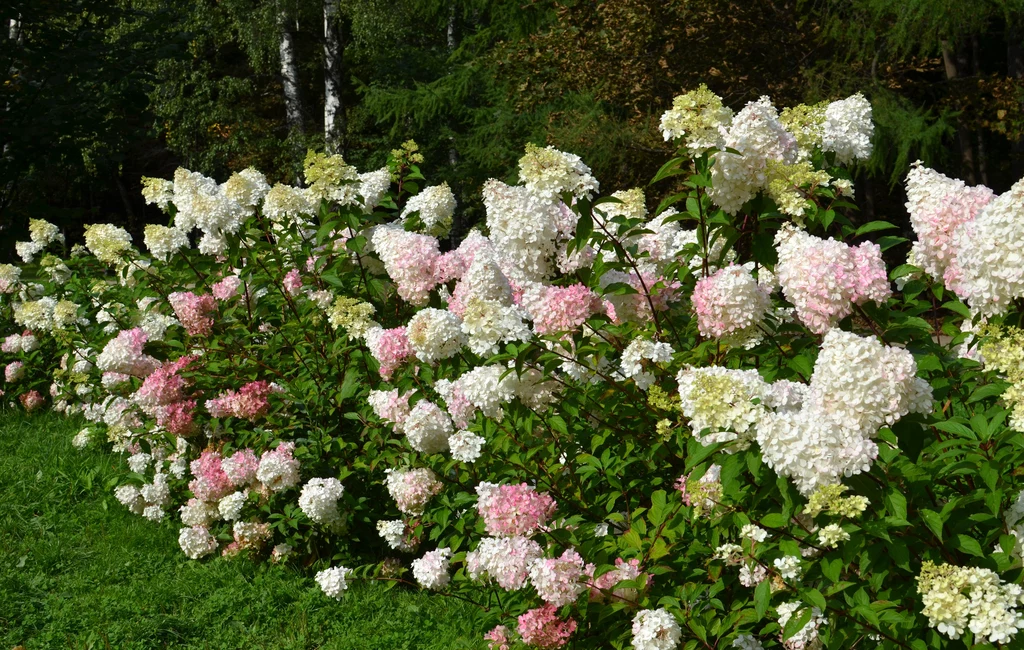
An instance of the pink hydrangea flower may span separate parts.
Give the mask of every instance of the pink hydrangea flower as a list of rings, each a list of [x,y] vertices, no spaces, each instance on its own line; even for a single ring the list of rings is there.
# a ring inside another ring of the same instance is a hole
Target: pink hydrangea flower
[[[221,461],[221,467],[234,487],[238,487],[246,485],[252,482],[255,478],[257,470],[259,465],[259,461],[252,449],[242,449]]]
[[[402,326],[390,329],[386,329],[375,327],[367,333],[366,342],[371,354],[380,366],[380,374],[383,379],[389,380],[394,371],[408,358],[414,354],[407,335],[406,327]]]
[[[637,293],[616,295],[606,295],[604,303],[605,310],[612,322],[616,324],[627,322],[651,322],[654,317],[652,310],[660,312],[668,309],[670,303],[679,300],[679,291],[681,284],[677,281],[667,279],[652,272],[644,272],[641,276],[634,272],[627,273],[613,270],[605,273],[601,279],[601,287],[619,283],[630,285]]]
[[[134,394],[134,399],[147,414],[154,416],[158,408],[185,399],[184,390],[191,382],[183,377],[179,373],[190,365],[198,357],[187,355],[171,363],[166,363],[147,377],[138,391]]]
[[[541,286],[526,291],[522,297],[522,303],[534,319],[534,331],[539,334],[550,334],[572,332],[581,327],[589,317],[601,311],[602,305],[599,296],[583,284],[574,284],[567,287]]]
[[[110,340],[97,358],[96,365],[101,371],[118,373],[141,377],[146,377],[157,369],[162,364],[156,359],[143,353],[143,347],[148,340],[148,335],[140,327],[121,331],[115,338]]]
[[[633,558],[626,562],[621,558],[617,558],[615,563],[616,569],[603,574],[589,583],[590,591],[589,596],[592,601],[602,602],[609,598],[635,602],[637,598],[637,590],[633,588],[623,588],[615,589],[616,585],[622,581],[635,580],[640,576],[638,558]],[[592,577],[594,570],[594,565],[588,565],[588,572]],[[651,579],[648,575],[646,583],[650,585]]]
[[[4,338],[3,344],[0,344],[0,350],[4,353],[16,353],[21,351],[21,335],[17,334],[12,334]]]
[[[208,294],[200,296],[190,292],[176,292],[169,295],[168,299],[178,319],[191,336],[207,336],[211,333],[214,321],[212,316],[217,310],[216,298]]]
[[[298,295],[302,287],[302,282],[299,271],[296,269],[291,269],[285,276],[282,282],[285,290],[290,296],[294,296]]]
[[[33,411],[42,406],[45,402],[43,395],[36,390],[32,390],[23,394],[19,398],[24,408],[29,412]]]
[[[584,590],[585,563],[580,555],[574,549],[567,549],[560,557],[540,559],[532,563],[529,570],[530,580],[539,595],[544,601],[557,607],[561,607],[572,603]]]
[[[233,416],[253,421],[266,414],[270,407],[269,395],[281,391],[268,381],[255,381],[244,385],[237,391],[229,390],[217,398],[211,399],[206,402],[206,407],[212,417],[224,417]]]
[[[400,395],[398,389],[387,391],[371,391],[367,400],[377,416],[386,422],[390,423],[397,433],[402,433],[404,429],[404,424],[410,413],[409,397],[411,393]]]
[[[546,493],[538,493],[534,487],[524,483],[517,485],[501,485],[480,495],[478,502],[478,510],[484,519],[486,529],[490,535],[510,536],[531,535],[544,526],[557,507],[553,498]]]
[[[13,383],[19,380],[24,376],[25,372],[23,363],[19,361],[16,361],[9,364],[5,367],[5,379],[7,383]]]
[[[543,650],[552,650],[561,647],[567,643],[577,626],[576,621],[572,618],[565,620],[559,619],[557,615],[557,608],[553,605],[548,604],[543,607],[532,609],[519,616],[517,629],[524,642]]]
[[[430,236],[405,231],[401,226],[385,225],[376,228],[372,237],[372,243],[388,274],[395,283],[399,296],[414,305],[421,306],[426,305],[429,300],[429,292],[438,284],[437,265],[441,256],[437,239]]]
[[[787,224],[776,234],[776,244],[779,257],[776,273],[786,298],[792,303],[801,322],[816,334],[824,334],[840,320],[853,312],[852,304],[861,304],[868,300],[883,302],[891,295],[880,247],[868,241],[855,248],[833,239],[823,240]]]
[[[237,295],[242,285],[242,280],[236,275],[231,275],[212,285],[211,290],[212,294],[217,300],[224,301],[229,299]]]
[[[209,502],[218,500],[233,491],[233,486],[229,478],[222,468],[220,454],[213,451],[203,451],[199,458],[191,463],[191,471],[195,479],[189,483],[189,488],[198,499]]]
[[[511,644],[510,631],[505,625],[498,625],[483,636],[484,640],[488,641],[488,646],[489,650],[510,650]]]
[[[194,414],[196,406],[196,400],[182,400],[159,407],[156,411],[157,424],[173,434],[185,436],[195,432]]]
[[[710,276],[702,278],[697,282],[692,297],[692,301],[700,332],[704,337],[719,338],[736,334],[757,326],[763,319],[771,304],[769,290],[758,283],[747,268],[733,265],[718,270]]]

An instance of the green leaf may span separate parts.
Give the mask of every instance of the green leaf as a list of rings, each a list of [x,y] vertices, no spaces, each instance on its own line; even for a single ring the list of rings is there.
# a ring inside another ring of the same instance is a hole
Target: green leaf
[[[755,590],[754,599],[755,609],[758,619],[763,618],[769,607],[771,594],[769,580],[764,580],[760,582]]]
[[[943,538],[943,520],[940,514],[929,509],[921,509],[920,512],[921,517],[925,524],[941,542]]]
[[[885,503],[887,511],[894,517],[901,519],[906,520],[907,516],[907,501],[904,495],[896,489],[892,489],[886,494]]]
[[[788,640],[801,630],[810,621],[813,611],[810,607],[805,607],[798,611],[797,615],[791,617],[787,622],[783,630],[783,641]]]
[[[867,233],[897,228],[897,226],[887,221],[871,221],[859,227],[855,233],[855,238]]]
[[[964,552],[977,557],[984,557],[985,555],[978,541],[971,537],[962,534],[958,534],[955,539],[957,548]]]
[[[656,490],[651,497],[652,504],[648,514],[648,518],[654,526],[660,526],[664,521],[667,515],[666,500],[666,490]]]
[[[824,613],[827,609],[827,604],[825,599],[819,590],[815,589],[806,590],[802,595],[810,604],[819,608]]]

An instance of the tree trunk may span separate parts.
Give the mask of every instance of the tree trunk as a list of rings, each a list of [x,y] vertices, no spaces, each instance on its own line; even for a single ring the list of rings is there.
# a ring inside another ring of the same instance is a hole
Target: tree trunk
[[[973,185],[977,184],[975,169],[975,163],[972,140],[969,130],[961,124],[957,130],[958,140],[961,153],[962,173],[969,184]],[[948,41],[944,40],[941,43],[944,64],[947,80],[955,80],[966,67],[966,61],[956,55],[952,50]]]
[[[304,134],[303,117],[303,108],[299,91],[299,80],[298,67],[295,52],[294,35],[292,23],[284,6],[279,4],[278,22],[280,66],[287,122],[290,131],[296,134]]]
[[[325,88],[324,125],[325,145],[328,153],[338,153],[344,151],[345,119],[341,92],[342,82],[342,63],[343,49],[338,12],[339,5],[338,0],[323,0],[324,24],[324,76]]]
[[[1007,26],[1008,58],[1008,76],[1019,81],[1024,81],[1024,31],[1019,20],[1015,23],[1011,21]],[[1011,160],[1012,182],[1024,177],[1024,137],[1019,137],[1012,145]]]

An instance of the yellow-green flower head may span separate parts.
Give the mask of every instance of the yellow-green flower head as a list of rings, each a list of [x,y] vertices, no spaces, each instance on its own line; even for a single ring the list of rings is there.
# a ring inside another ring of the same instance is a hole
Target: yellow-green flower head
[[[808,196],[817,186],[826,186],[831,181],[831,177],[826,171],[814,169],[811,163],[805,160],[794,164],[789,164],[768,159],[767,164],[767,174],[769,178],[767,193],[776,203],[782,213],[792,216],[797,221],[801,220],[807,208],[813,205]]]
[[[734,111],[724,105],[720,97],[710,91],[706,85],[702,84],[696,89],[674,98],[672,107],[661,116],[661,129],[666,142],[682,138],[687,148],[696,155],[712,147],[721,147],[724,131],[731,125]]]
[[[325,199],[343,204],[353,201],[358,194],[358,173],[355,167],[348,165],[340,155],[328,155],[309,150],[304,162],[304,175],[310,193],[318,199]]]
[[[78,317],[77,317],[79,305],[71,301],[65,300],[61,300],[54,306],[53,317],[55,327],[59,329],[68,329],[77,323]]]
[[[375,307],[371,304],[346,296],[338,296],[327,312],[329,322],[334,329],[344,327],[351,338],[361,338],[367,330],[377,324],[370,318],[375,312]]]
[[[856,518],[864,512],[869,502],[867,498],[859,495],[847,497],[841,496],[850,488],[840,484],[834,484],[821,487],[810,496],[807,504],[804,509],[804,513],[812,517],[816,516],[823,511],[833,515],[850,518]]]
[[[64,238],[57,226],[44,220],[36,219],[29,219],[29,231],[31,241],[41,246],[46,246],[56,241],[64,242]]]
[[[829,102],[825,101],[809,105],[801,104],[796,106],[783,109],[779,117],[783,125],[794,135],[801,150],[808,153],[815,148],[820,148],[822,144],[826,112]]]
[[[147,204],[156,204],[160,210],[166,210],[173,198],[173,191],[174,185],[172,181],[164,179],[148,177],[142,177],[142,196]]]
[[[128,232],[111,224],[92,224],[85,227],[85,239],[87,248],[101,261],[107,264],[115,264],[130,250],[132,238]]]

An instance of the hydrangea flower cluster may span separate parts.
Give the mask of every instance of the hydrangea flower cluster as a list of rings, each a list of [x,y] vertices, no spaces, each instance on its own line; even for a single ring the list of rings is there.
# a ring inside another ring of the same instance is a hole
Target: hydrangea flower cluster
[[[512,536],[531,535],[545,526],[557,507],[553,498],[549,494],[537,492],[534,487],[524,483],[517,485],[503,485],[495,486],[483,484],[477,487],[478,497],[477,509],[484,521],[487,532],[492,535],[514,537]]]
[[[654,364],[670,364],[675,351],[670,344],[662,342],[653,342],[643,338],[636,338],[630,342],[623,352],[620,361],[620,372],[624,378],[632,379],[641,390],[647,390],[655,380],[655,376],[650,372],[644,370],[644,361],[648,361]]]
[[[305,515],[315,522],[330,528],[335,527],[343,520],[338,507],[338,502],[344,491],[344,487],[338,479],[333,478],[312,478],[302,488],[298,502],[300,508]]]
[[[340,600],[344,592],[349,587],[346,578],[351,573],[351,569],[340,566],[338,567],[332,567],[321,571],[316,574],[316,581],[325,595],[335,599]]]
[[[426,233],[430,235],[441,237],[445,236],[450,229],[456,205],[455,197],[447,183],[425,188],[408,200],[400,216],[402,220],[407,222],[412,214],[416,213]]]
[[[867,338],[833,329],[825,336],[802,408],[769,412],[756,424],[757,437],[765,462],[781,475],[792,477],[801,493],[810,494],[821,486],[836,483],[842,477],[868,471],[878,452],[874,439],[880,427],[890,425],[909,413],[929,413],[932,406],[931,387],[916,376],[916,364],[911,354],[904,349],[887,347],[873,337]]]
[[[632,624],[632,644],[635,650],[672,650],[678,646],[682,635],[680,626],[674,617],[665,609],[652,610],[648,609],[639,611],[634,617]]]
[[[522,588],[526,583],[532,563],[543,557],[543,551],[540,545],[527,537],[515,536],[513,537],[486,537],[481,539],[476,549],[467,553],[466,560],[467,571],[470,577],[475,580],[491,579],[508,592]]]
[[[794,306],[800,321],[814,333],[823,334],[840,320],[852,313],[853,304],[861,304],[869,300],[880,304],[890,297],[891,289],[879,246],[867,241],[855,248],[832,239],[823,240],[786,224],[775,236],[779,261],[774,271],[786,297]]]
[[[206,407],[212,417],[225,417],[232,416],[253,421],[267,414],[270,407],[269,395],[281,392],[280,388],[269,382],[261,380],[247,383],[237,391],[229,390],[218,397],[206,401]]]
[[[273,450],[264,452],[260,458],[255,475],[257,480],[268,490],[272,492],[278,492],[289,489],[298,484],[300,463],[293,455],[295,444],[290,442],[282,442]]]
[[[198,295],[190,292],[177,292],[170,294],[168,298],[177,318],[191,336],[204,337],[211,333],[214,321],[213,316],[217,309],[216,299],[211,295]]]
[[[683,142],[691,154],[696,156],[713,147],[721,147],[723,134],[731,124],[733,117],[733,111],[724,105],[721,98],[709,90],[705,84],[700,84],[697,89],[675,97],[671,108],[661,116],[661,130],[665,140],[669,141],[683,138]]]
[[[959,275],[953,243],[953,234],[961,225],[973,220],[977,215],[994,197],[994,192],[983,186],[969,187],[962,181],[950,178],[934,170],[924,167],[918,160],[911,168],[906,180],[907,201],[906,206],[917,240],[914,244],[909,258],[935,279],[944,281],[952,288],[956,286]]]
[[[426,589],[437,590],[443,589],[450,581],[449,569],[450,559],[452,554],[450,548],[441,548],[428,552],[422,557],[412,562],[412,569],[413,575],[417,582]]]
[[[574,619],[561,620],[557,614],[557,608],[553,605],[548,604],[528,611],[518,617],[517,631],[525,643],[543,650],[552,650],[562,647],[567,643],[569,638],[576,630],[577,624]]]
[[[943,564],[937,565],[930,561],[925,561],[917,578],[918,590],[924,606],[922,612],[929,620],[929,625],[951,639],[958,639],[968,627],[976,638],[993,644],[1006,643],[1012,640],[1018,631],[1024,628],[1024,615],[1016,608],[1024,603],[1024,590],[1017,584],[1005,583],[992,570]]]
[[[543,148],[527,143],[525,155],[519,160],[519,176],[529,190],[544,199],[555,200],[565,191],[578,198],[591,198],[599,188],[599,182],[590,175],[590,168],[586,166],[578,156],[560,151],[551,146]]]
[[[572,603],[585,589],[585,564],[582,558],[576,551],[568,549],[560,557],[549,559],[537,559],[529,567],[530,582],[542,600],[557,607],[561,607]]]
[[[956,293],[967,301],[971,308],[983,315],[996,315],[1004,313],[1013,301],[1024,296],[1024,266],[1020,262],[1024,236],[1024,179],[1011,186],[1009,191],[993,199],[981,209],[975,218],[962,224],[954,231],[952,245],[955,256],[951,266],[956,273],[947,268],[947,280]]]
[[[431,498],[440,492],[443,486],[434,473],[428,468],[415,468],[407,470],[397,470],[392,468],[387,470],[386,486],[400,511],[406,514],[420,515]]]
[[[692,298],[700,333],[706,337],[737,341],[747,345],[758,342],[762,337],[758,327],[771,307],[770,291],[754,278],[750,269],[744,266],[730,265],[697,282]]]

